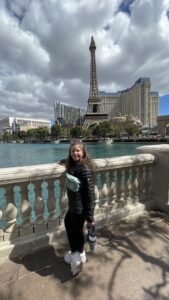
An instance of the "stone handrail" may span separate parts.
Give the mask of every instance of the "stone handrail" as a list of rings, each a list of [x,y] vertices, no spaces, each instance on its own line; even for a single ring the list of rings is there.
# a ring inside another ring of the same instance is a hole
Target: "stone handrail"
[[[16,167],[4,168],[0,169],[0,186],[5,184],[21,182],[35,180],[46,178],[55,178],[61,176],[65,170],[65,167],[57,163],[50,163],[52,164],[36,165],[30,166]]]
[[[52,163],[50,164],[38,165],[18,167],[4,168],[0,169],[0,186],[11,183],[14,183],[34,180],[60,177],[64,173],[65,169],[64,165],[56,163]],[[117,169],[127,167],[136,166],[144,164],[144,165],[153,163],[155,159],[152,154],[140,154],[138,155],[124,156],[113,158],[95,159],[93,160],[96,166],[96,172],[102,170]]]

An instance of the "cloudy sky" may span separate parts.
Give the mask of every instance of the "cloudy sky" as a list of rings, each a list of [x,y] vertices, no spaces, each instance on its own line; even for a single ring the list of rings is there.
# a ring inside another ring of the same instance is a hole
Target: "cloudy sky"
[[[37,118],[54,119],[54,101],[58,100],[86,108],[89,92],[90,57],[89,46],[92,34],[96,42],[97,76],[99,89],[109,92],[114,92],[131,87],[139,77],[150,77],[152,85],[152,90],[158,91],[160,96],[160,106],[159,115],[169,114],[169,0],[0,0],[0,119],[9,116],[15,116]]]

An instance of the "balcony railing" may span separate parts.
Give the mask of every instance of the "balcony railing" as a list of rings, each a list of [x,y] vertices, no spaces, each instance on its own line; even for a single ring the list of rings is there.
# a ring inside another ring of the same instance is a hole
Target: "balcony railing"
[[[66,191],[64,187],[65,179],[65,167],[56,163],[50,164],[9,168],[0,169],[0,248],[6,247],[10,245],[22,244],[31,239],[35,240],[49,232],[56,232],[63,229],[63,221],[65,213],[67,209],[67,198]],[[158,208],[165,209],[168,204],[168,195],[169,169],[167,163],[169,163],[169,145],[161,145],[159,149],[158,146],[141,147],[137,150],[142,153],[137,155],[103,159],[95,159],[96,168],[94,176],[95,194],[96,198],[95,219],[98,226],[115,221],[126,216],[144,209]],[[162,177],[164,182],[162,183]],[[161,184],[158,188],[159,183]]]

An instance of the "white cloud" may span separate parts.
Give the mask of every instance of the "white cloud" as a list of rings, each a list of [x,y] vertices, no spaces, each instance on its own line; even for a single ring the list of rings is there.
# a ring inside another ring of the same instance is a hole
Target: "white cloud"
[[[39,74],[40,77],[43,72],[48,72],[48,65],[50,61],[48,53],[42,48],[40,44],[37,36],[32,33],[28,31],[24,31],[19,27],[18,23],[3,11],[0,11],[0,37],[1,43],[0,58],[2,66],[4,66],[12,72],[17,73],[23,72]]]
[[[169,5],[169,0],[156,0],[156,6],[153,0],[135,0],[130,8],[131,14],[119,10],[120,5],[125,1],[119,0],[63,0],[38,0],[34,1],[26,0],[5,0],[0,2],[0,38],[1,42],[0,53],[0,118],[12,115],[53,119],[53,105],[55,100],[59,99],[68,103],[85,107],[87,103],[89,91],[90,57],[89,47],[91,35],[94,36],[97,48],[96,52],[98,81],[100,89],[115,92],[120,89],[124,89],[131,86],[140,77],[151,77],[152,89],[158,90],[161,95],[169,93],[168,80],[169,58],[169,20],[167,16]]]

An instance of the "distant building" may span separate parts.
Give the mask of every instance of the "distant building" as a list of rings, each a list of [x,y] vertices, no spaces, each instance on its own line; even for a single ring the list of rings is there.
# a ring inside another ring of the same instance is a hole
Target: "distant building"
[[[158,116],[157,121],[157,128],[158,134],[163,135],[161,136],[169,135],[169,115],[164,115],[162,116]]]
[[[142,125],[141,121],[137,118],[131,115],[129,116],[120,115],[119,113],[119,116],[115,117],[112,118],[111,121],[114,126],[122,126],[124,127],[130,125],[135,125],[139,128],[143,127],[142,126]]]
[[[54,110],[55,122],[61,124],[62,126],[69,125],[81,125],[83,121],[83,118],[86,112],[86,109],[75,106],[70,105],[66,103],[59,101],[55,101],[54,106]]]
[[[125,90],[120,91],[116,93],[107,93],[103,91],[100,92],[100,96],[105,113],[108,113],[110,119],[119,115],[119,111],[123,115],[128,115],[128,116],[132,115],[141,121],[144,126],[151,128],[157,125],[157,119],[159,107],[159,96],[158,92],[151,91],[151,83],[149,78],[139,78],[132,87]]]
[[[1,136],[4,132],[9,132],[11,133],[17,131],[26,131],[30,129],[33,129],[45,127],[48,128],[49,132],[51,129],[51,121],[43,119],[33,119],[17,117],[8,117],[0,120],[0,132]]]

